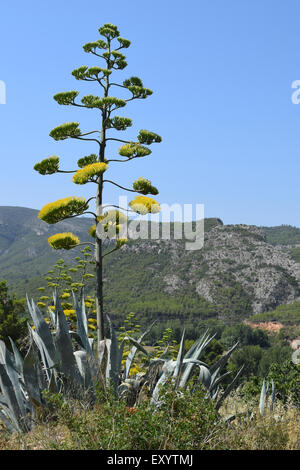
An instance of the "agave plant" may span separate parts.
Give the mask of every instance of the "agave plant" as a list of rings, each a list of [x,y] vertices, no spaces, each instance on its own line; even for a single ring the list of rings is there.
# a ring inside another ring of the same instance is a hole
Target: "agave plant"
[[[191,377],[195,367],[199,367],[199,374],[196,386],[203,385],[207,392],[206,396],[211,399],[216,400],[216,409],[220,408],[222,402],[234,387],[242,371],[243,366],[238,372],[232,381],[223,392],[219,398],[220,386],[222,380],[231,372],[220,373],[232,353],[238,345],[238,342],[214,364],[210,366],[200,360],[202,354],[215,336],[210,336],[207,330],[192,346],[184,356],[185,330],[183,333],[180,344],[178,355],[175,361],[160,359],[163,363],[160,376],[153,391],[152,398],[152,402],[155,406],[159,406],[159,391],[162,385],[166,383],[170,379],[174,382],[175,388],[185,388]]]
[[[104,386],[112,388],[115,395],[131,406],[138,402],[142,390],[146,388],[151,397],[150,403],[156,407],[160,405],[160,388],[171,379],[177,389],[186,387],[195,367],[199,367],[199,375],[197,385],[203,384],[207,391],[207,397],[216,401],[216,407],[219,408],[223,400],[233,388],[241,372],[241,368],[219,399],[220,385],[223,379],[229,373],[221,374],[221,370],[236,347],[237,343],[211,367],[200,360],[201,355],[214,337],[206,331],[184,355],[185,331],[182,336],[176,360],[165,359],[163,354],[159,359],[152,357],[141,343],[150,331],[155,322],[137,339],[126,336],[119,345],[110,317],[107,316],[111,338],[102,340],[97,354],[94,353],[93,339],[89,338],[84,296],[82,296],[80,306],[73,292],[73,300],[77,318],[77,331],[70,331],[57,292],[54,296],[55,312],[49,311],[51,326],[45,321],[44,316],[35,303],[27,298],[28,308],[34,327],[29,326],[30,347],[24,359],[11,339],[12,353],[7,349],[4,342],[0,341],[0,418],[9,431],[25,432],[31,429],[36,422],[39,410],[48,405],[42,395],[44,390],[52,392],[78,396],[82,391],[87,392],[93,400],[96,384],[104,377]],[[137,351],[142,352],[150,361],[145,373],[129,376]],[[124,365],[122,363],[124,348],[126,342],[132,345]]]
[[[137,351],[139,350],[148,355],[141,342],[152,326],[137,340],[130,337],[125,337],[119,348],[117,339],[109,317],[110,331],[111,338],[102,341],[102,353],[99,358],[94,354],[93,341],[88,335],[87,317],[85,310],[84,295],[79,305],[74,293],[73,298],[77,319],[77,326],[76,331],[70,331],[57,293],[54,294],[55,314],[49,309],[52,327],[46,322],[43,314],[34,302],[27,299],[28,308],[33,324],[34,329],[29,325],[30,346],[24,360],[11,338],[12,354],[6,347],[4,342],[0,341],[0,386],[2,394],[0,396],[0,419],[10,431],[27,432],[35,423],[38,409],[46,405],[43,395],[43,390],[48,390],[55,393],[72,394],[77,394],[87,390],[92,398],[99,375],[99,370],[104,366],[107,386],[113,385],[115,393],[122,392],[118,388],[122,381],[126,382]],[[123,371],[121,365],[125,340],[133,344],[129,354]]]

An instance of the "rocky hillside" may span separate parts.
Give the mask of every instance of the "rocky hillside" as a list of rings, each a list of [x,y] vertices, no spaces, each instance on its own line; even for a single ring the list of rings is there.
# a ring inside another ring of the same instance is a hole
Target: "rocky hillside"
[[[198,251],[186,251],[184,242],[180,240],[172,240],[140,241],[132,242],[123,248],[123,252],[117,253],[111,260],[107,274],[107,285],[123,291],[122,286],[123,281],[116,273],[121,271],[122,277],[126,279],[125,269],[131,264],[140,276],[136,276],[132,285],[133,291],[138,293],[144,290],[145,302],[147,298],[152,299],[153,307],[149,312],[155,309],[155,295],[149,295],[153,291],[160,292],[160,297],[166,299],[171,297],[174,302],[173,310],[180,306],[187,315],[199,313],[202,317],[215,316],[225,321],[246,318],[251,314],[262,312],[292,301],[299,296],[300,265],[293,260],[288,253],[266,242],[264,231],[256,226],[236,225],[223,225],[220,221],[206,229],[204,247]],[[111,298],[111,306],[115,309],[120,310]],[[133,310],[137,302],[130,301]]]
[[[226,226],[217,226],[206,234],[204,249],[202,253],[203,261],[207,267],[206,276],[195,283],[198,294],[211,301],[217,296],[216,289],[221,274],[226,274],[228,278],[241,285],[243,289],[251,298],[252,312],[259,313],[270,309],[280,304],[291,302],[299,295],[300,265],[293,260],[290,256],[279,247],[267,244],[263,230],[255,226],[237,225],[228,225]]]
[[[131,311],[138,312],[147,317],[159,316],[167,320],[178,318],[189,318],[191,322],[201,319],[217,318],[226,322],[238,321],[249,318],[253,313],[259,313],[273,309],[277,306],[291,302],[299,297],[300,265],[281,247],[268,243],[266,230],[255,226],[239,225],[223,225],[221,219],[205,219],[205,246],[199,251],[186,251],[184,240],[132,240],[119,251],[106,258],[105,271],[105,297],[107,308],[116,319]],[[83,218],[69,220],[51,227],[37,219],[37,211],[31,209],[11,207],[0,207],[0,271],[2,279],[7,279],[19,295],[35,295],[37,282],[40,284],[41,277],[61,256],[71,265],[77,252],[56,252],[47,245],[47,238],[58,231],[74,231],[82,240],[87,239],[87,231],[91,224],[91,220]],[[276,231],[272,228],[272,237]]]

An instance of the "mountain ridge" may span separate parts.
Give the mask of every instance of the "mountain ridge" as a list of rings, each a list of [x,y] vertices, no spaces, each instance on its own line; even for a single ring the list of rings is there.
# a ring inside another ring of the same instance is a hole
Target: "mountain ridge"
[[[292,302],[299,297],[300,264],[295,261],[286,247],[288,243],[277,246],[268,242],[269,231],[264,228],[246,224],[226,225],[218,218],[205,219],[205,231],[204,246],[201,250],[193,251],[185,250],[184,240],[138,240],[131,240],[123,248],[106,259],[104,275],[105,279],[105,300],[109,310],[117,319],[130,311],[144,312],[150,317],[159,315],[167,319],[185,316],[195,320],[199,318],[217,318],[222,321],[229,322],[244,320],[254,314],[273,309],[280,305]],[[88,238],[87,231],[93,223],[92,219],[83,217],[66,220],[52,226],[38,220],[38,210],[14,206],[0,206],[0,277],[7,280],[19,295],[36,295],[36,287],[46,272],[61,258],[71,265],[78,254],[78,250],[56,252],[47,245],[47,238],[58,231],[71,231],[84,240]],[[282,225],[278,230],[271,228],[272,236],[280,231],[282,240]],[[289,226],[285,226],[288,241]],[[292,230],[295,242],[295,230]]]

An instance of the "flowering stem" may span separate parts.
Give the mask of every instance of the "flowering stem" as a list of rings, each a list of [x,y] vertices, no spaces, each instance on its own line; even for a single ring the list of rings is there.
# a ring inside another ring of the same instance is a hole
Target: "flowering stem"
[[[110,183],[124,190],[131,192],[139,192],[141,191],[136,191],[132,189],[126,188],[110,180],[103,180],[103,183],[106,182]]]

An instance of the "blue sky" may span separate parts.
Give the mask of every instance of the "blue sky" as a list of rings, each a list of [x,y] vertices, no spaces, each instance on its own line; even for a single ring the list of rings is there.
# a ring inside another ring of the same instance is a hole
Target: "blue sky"
[[[86,82],[77,82],[70,72],[81,65],[101,65],[101,61],[83,52],[82,45],[99,37],[98,28],[107,22],[118,25],[121,36],[131,40],[131,47],[126,51],[128,66],[123,72],[115,72],[115,80],[119,82],[133,75],[139,76],[147,87],[155,91],[149,99],[132,102],[119,114],[133,118],[134,126],[118,136],[134,140],[139,129],[148,129],[160,134],[164,142],[151,146],[153,154],[144,159],[114,166],[111,173],[112,179],[125,186],[131,186],[132,181],[140,176],[148,177],[161,192],[157,198],[162,203],[205,204],[205,217],[219,217],[227,224],[281,225],[288,224],[299,226],[300,122],[300,106],[292,103],[292,81],[300,79],[299,28],[300,3],[293,0],[222,0],[152,1],[148,3],[134,0],[109,2],[89,0],[56,1],[19,1],[1,3],[1,25],[0,38],[1,50],[0,79],[6,83],[6,105],[0,105],[0,150],[1,162],[0,185],[0,205],[22,206],[39,209],[48,202],[71,195],[90,196],[94,187],[76,187],[67,175],[41,176],[32,169],[35,163],[53,154],[60,156],[62,169],[73,169],[77,159],[96,150],[92,144],[75,141],[56,142],[49,137],[50,130],[63,122],[80,121],[82,130],[97,129],[98,112],[59,106],[52,98],[56,92],[78,89],[81,95],[97,94],[98,90]],[[104,198],[110,202],[115,201],[120,192],[108,186]]]

